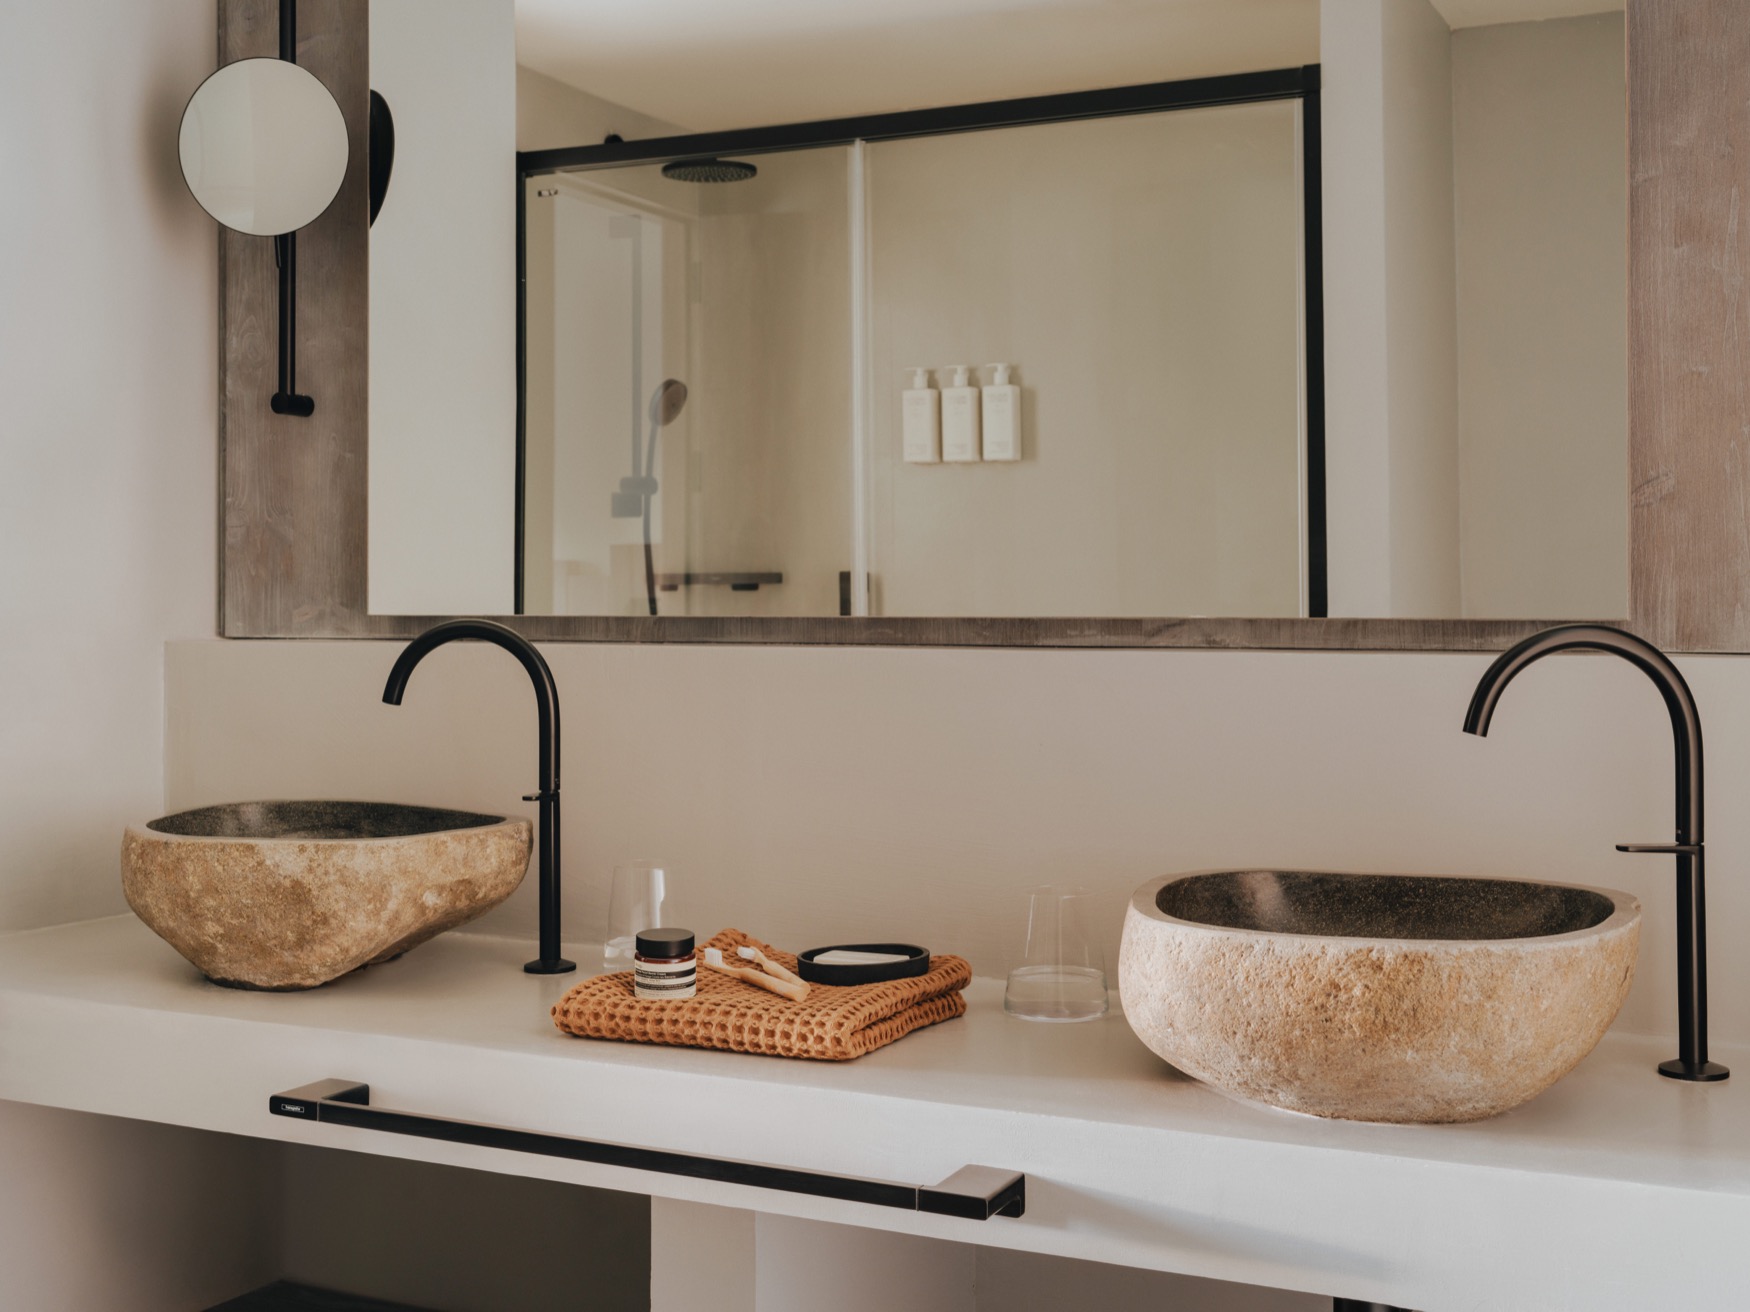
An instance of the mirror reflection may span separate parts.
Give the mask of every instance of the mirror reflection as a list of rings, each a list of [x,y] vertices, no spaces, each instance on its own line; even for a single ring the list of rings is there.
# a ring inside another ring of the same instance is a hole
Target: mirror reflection
[[[373,232],[371,592],[375,612],[711,616],[1383,616],[1445,618],[1612,618],[1627,608],[1623,16],[1565,3],[1283,4],[1268,36],[1182,37],[1144,73],[1129,42],[1090,61],[1018,42],[995,98],[1318,65],[1322,94],[887,136],[879,132],[784,150],[735,126],[862,114],[965,103],[932,67],[882,101],[853,75],[848,37],[813,36],[842,78],[765,79],[717,74],[705,109],[696,50],[674,49],[667,80],[626,39],[620,63],[588,50],[587,21],[545,6],[373,0],[373,74],[396,58],[395,6],[413,13],[423,62],[443,64],[441,32],[458,11],[443,113],[494,126],[468,149],[431,152],[431,191],[492,212],[465,241],[443,227],[456,206],[420,206],[406,172],[419,151],[418,95],[397,95],[397,201],[444,239],[485,310],[421,311],[429,290],[387,220]],[[415,323],[434,352],[489,380],[490,404],[451,391],[410,427],[378,367],[380,315]],[[612,135],[622,158],[526,169],[519,198],[469,181],[502,174],[507,150],[590,153]],[[503,323],[505,263],[521,242],[521,322]],[[639,142],[720,133],[645,159]]]
[[[179,156],[182,173],[195,199],[216,221],[237,232],[275,237],[295,231],[319,218],[334,199],[344,178],[349,154],[346,128],[338,103],[318,79],[298,65],[278,59],[257,58],[231,62],[202,82],[187,106],[179,131]]]

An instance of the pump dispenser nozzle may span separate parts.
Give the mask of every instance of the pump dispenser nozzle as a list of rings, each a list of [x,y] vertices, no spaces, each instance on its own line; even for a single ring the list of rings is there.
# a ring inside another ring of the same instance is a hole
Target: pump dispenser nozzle
[[[968,366],[958,365],[953,367],[953,387],[965,387],[969,385],[970,370]]]
[[[986,366],[994,371],[994,385],[1000,386],[1009,384],[1011,365],[1004,363],[996,363]]]
[[[910,371],[913,375],[912,388],[917,389],[924,389],[929,387],[929,370],[924,367],[910,367]]]

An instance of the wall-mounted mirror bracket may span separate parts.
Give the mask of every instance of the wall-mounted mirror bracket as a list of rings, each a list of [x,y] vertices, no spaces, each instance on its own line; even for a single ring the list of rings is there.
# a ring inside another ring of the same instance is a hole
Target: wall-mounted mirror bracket
[[[297,234],[293,231],[275,236],[275,253],[278,276],[278,388],[270,402],[275,414],[308,418],[314,413],[315,403],[312,397],[298,393],[296,383],[296,270]],[[294,65],[297,61],[297,0],[279,0],[279,59]]]
[[[196,202],[227,230],[255,237],[272,237],[278,287],[277,389],[270,402],[274,414],[304,417],[314,414],[315,400],[298,392],[296,374],[297,232],[326,214],[344,182],[351,150],[345,117],[328,84],[298,65],[298,0],[278,0],[278,58],[245,51],[223,64],[197,88],[184,113],[178,138],[182,172]]]

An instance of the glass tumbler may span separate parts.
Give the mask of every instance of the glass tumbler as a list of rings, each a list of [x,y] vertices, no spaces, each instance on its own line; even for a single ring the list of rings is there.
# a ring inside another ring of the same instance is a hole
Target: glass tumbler
[[[655,862],[642,861],[616,866],[613,871],[609,901],[603,970],[609,972],[632,970],[636,933],[663,925],[662,915],[666,893],[665,870]]]
[[[1104,952],[1090,940],[1086,927],[1088,894],[1080,889],[1045,887],[1030,892],[1026,942],[1021,963],[1009,973],[1004,1002],[1005,1012],[1029,1020],[1064,1022],[1096,1019],[1109,1009]]]

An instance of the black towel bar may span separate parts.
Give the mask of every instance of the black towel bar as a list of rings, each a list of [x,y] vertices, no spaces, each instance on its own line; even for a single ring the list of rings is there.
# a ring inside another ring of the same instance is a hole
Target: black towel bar
[[[983,1221],[995,1215],[1021,1217],[1025,1204],[1025,1175],[982,1166],[966,1166],[935,1186],[919,1186],[587,1140],[579,1138],[462,1121],[371,1106],[369,1085],[332,1078],[269,1097],[271,1114],[319,1122],[554,1157]]]

